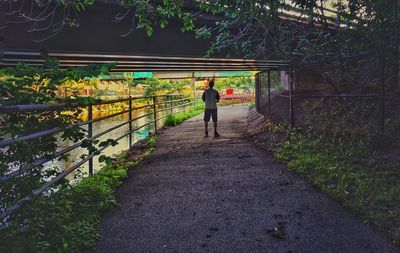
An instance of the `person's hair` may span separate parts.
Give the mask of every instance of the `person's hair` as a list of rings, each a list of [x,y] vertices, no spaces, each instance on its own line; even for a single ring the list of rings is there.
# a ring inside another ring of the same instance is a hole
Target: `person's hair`
[[[211,89],[214,85],[214,80],[211,79],[209,82],[209,87],[211,87]]]

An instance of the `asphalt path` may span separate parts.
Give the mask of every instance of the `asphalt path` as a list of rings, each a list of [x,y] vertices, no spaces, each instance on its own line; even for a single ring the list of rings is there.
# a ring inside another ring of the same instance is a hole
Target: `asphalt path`
[[[389,240],[363,223],[361,219],[347,211],[334,201],[316,189],[304,179],[292,172],[258,147],[246,137],[247,122],[246,118],[247,108],[243,106],[227,106],[219,109],[219,122],[221,138],[203,137],[203,126],[202,115],[191,119],[176,127],[169,129],[159,137],[156,150],[135,169],[118,192],[119,206],[104,216],[99,228],[102,237],[97,244],[95,252],[271,252],[275,253],[304,252],[345,252],[358,253],[375,252],[380,253],[393,252]]]

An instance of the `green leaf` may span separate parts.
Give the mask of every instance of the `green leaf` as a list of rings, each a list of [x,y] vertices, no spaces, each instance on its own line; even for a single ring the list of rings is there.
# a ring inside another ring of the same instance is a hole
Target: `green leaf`
[[[153,28],[149,26],[147,26],[146,29],[146,33],[148,37],[151,37],[153,33]]]

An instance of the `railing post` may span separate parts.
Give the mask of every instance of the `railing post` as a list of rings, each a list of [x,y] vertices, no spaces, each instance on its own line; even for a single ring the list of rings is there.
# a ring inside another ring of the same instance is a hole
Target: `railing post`
[[[153,111],[154,125],[154,129],[156,135],[157,133],[157,117],[156,106],[157,100],[155,95],[153,95]]]
[[[132,146],[132,140],[133,142],[132,137],[133,133],[132,132],[132,98],[133,97],[129,96],[129,119],[128,117],[129,123],[129,150],[131,150]]]
[[[193,97],[193,103],[192,101],[193,110],[195,107],[195,98],[196,94],[195,96],[196,89],[196,85],[195,81],[194,72],[192,72],[192,77],[191,81],[192,85]]]
[[[255,76],[255,102],[257,111],[260,111],[260,73],[257,73]]]
[[[88,120],[90,121],[88,124],[88,137],[89,139],[92,138],[93,134],[93,123],[91,122],[93,119],[93,107],[94,106],[90,105],[88,107]],[[90,158],[88,161],[88,168],[89,176],[92,176],[93,174],[93,158]],[[89,156],[93,153],[91,152],[93,151],[89,150]],[[91,144],[93,143],[91,140]]]
[[[172,108],[174,105],[173,99],[174,100],[176,99],[172,96],[169,96],[170,102],[169,101],[170,110],[170,114],[174,113],[173,112],[173,108]]]

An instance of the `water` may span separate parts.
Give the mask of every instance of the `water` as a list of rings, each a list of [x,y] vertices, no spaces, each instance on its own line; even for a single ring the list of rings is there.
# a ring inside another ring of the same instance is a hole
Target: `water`
[[[62,171],[72,166],[82,160],[82,156],[88,154],[87,149],[79,147],[67,153],[67,160],[54,160],[49,162],[44,165],[45,169],[57,168],[58,171]],[[125,122],[129,121],[129,114],[126,113],[93,123],[93,135],[103,132],[112,127]],[[110,146],[102,151],[101,155],[114,156],[124,151],[129,149],[129,135],[119,140],[117,146]],[[132,128],[134,129],[144,125],[149,122],[153,121],[153,117],[152,110],[148,109],[134,110],[132,114],[132,119],[151,113],[151,114],[137,120],[132,123]],[[154,124],[152,123],[136,131],[132,135],[132,142],[133,144],[149,136],[150,132],[154,132]],[[98,138],[99,142],[105,141],[108,139],[116,139],[129,131],[129,123]],[[67,180],[74,181],[88,175],[88,162],[86,162],[76,170],[68,175],[66,178]],[[183,110],[183,108],[178,107],[162,112],[157,112],[157,118],[165,116],[171,113],[171,111],[175,113]],[[99,162],[99,155],[93,158],[93,168],[94,172],[98,171],[105,164]],[[60,138],[58,151],[73,145],[76,144],[71,141],[65,141]],[[93,112],[93,119],[98,118],[117,113],[118,112]],[[164,119],[157,121],[157,128],[163,127]],[[184,109],[187,110],[191,106],[185,106]]]

